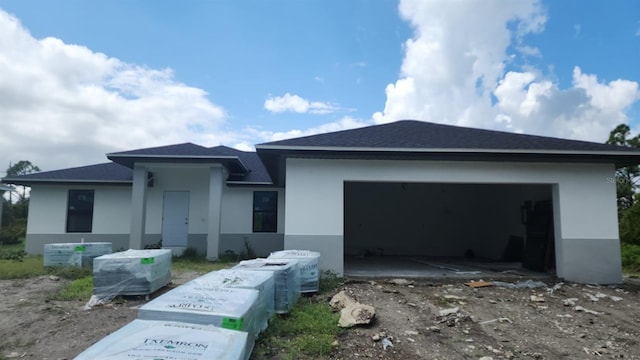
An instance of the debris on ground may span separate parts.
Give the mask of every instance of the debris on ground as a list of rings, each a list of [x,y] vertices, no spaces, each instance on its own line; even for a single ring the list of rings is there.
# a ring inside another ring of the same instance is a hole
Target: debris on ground
[[[523,288],[531,289],[543,287],[546,288],[547,286],[545,283],[540,281],[527,280],[525,281],[521,281],[516,283],[512,283],[497,281],[493,281],[493,285],[500,287],[510,288],[515,289],[525,289]]]
[[[347,328],[352,327],[358,325],[363,325],[370,324],[375,316],[375,308],[372,306],[363,304],[356,302],[352,302],[345,307],[341,310],[338,325],[340,327]]]
[[[329,305],[335,310],[340,310],[344,308],[349,304],[354,302],[356,301],[346,294],[344,290],[339,292],[331,298]]]
[[[382,341],[383,350],[385,350],[386,351],[388,347],[394,347],[394,345],[391,340],[387,339],[389,338],[384,338]]]
[[[578,312],[583,312],[594,315],[599,315],[602,313],[592,310],[590,310],[581,306],[575,306],[573,309]]]
[[[397,279],[392,279],[387,282],[390,284],[401,286],[405,286],[414,285],[415,283],[415,281],[401,278],[395,278]]]
[[[479,281],[471,281],[464,284],[466,285],[473,288],[488,287],[493,286],[493,284],[494,283],[481,280],[477,280]]]
[[[365,281],[347,281],[331,294],[309,297],[311,301],[328,301],[328,297],[343,291],[343,300],[332,303],[358,302],[372,306],[376,312],[371,324],[354,327],[341,333],[333,344],[331,359],[433,359],[446,360],[469,359],[572,359],[607,358],[640,359],[640,279],[627,279],[623,285],[597,286],[563,282],[553,278],[539,278],[550,287],[528,288],[526,279],[513,275],[496,279],[483,279],[489,286],[476,288],[466,284],[470,279],[442,279],[414,280],[413,287],[389,284],[387,280]],[[0,340],[0,357],[35,359],[72,359],[84,349],[136,318],[137,308],[146,301],[141,297],[129,298],[127,302],[95,307],[90,312],[78,311],[85,302],[54,300],[50,297],[70,282],[65,278],[54,282],[47,276],[30,279],[0,280]],[[269,352],[265,357],[256,356],[255,360],[279,359],[280,353]],[[492,284],[500,280],[514,286],[502,287]],[[532,301],[531,295],[542,298],[544,302]],[[584,293],[589,293],[599,301],[592,301]],[[515,287],[522,282],[524,287]]]

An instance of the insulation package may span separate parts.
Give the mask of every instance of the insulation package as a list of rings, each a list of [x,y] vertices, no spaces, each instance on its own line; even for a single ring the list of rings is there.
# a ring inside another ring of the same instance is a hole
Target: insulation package
[[[260,330],[263,331],[267,328],[269,319],[273,316],[274,312],[275,294],[274,277],[272,272],[251,271],[230,269],[225,269],[217,271],[213,271],[190,281],[182,286],[201,288],[207,288],[226,287],[259,290],[259,295],[257,302],[261,316],[258,320],[260,326]]]
[[[289,259],[267,259],[257,258],[259,259],[246,260],[242,261],[232,269],[240,270],[259,271],[265,271],[272,272],[274,276],[274,288],[275,312],[279,314],[288,313],[300,296],[300,273],[297,260]]]
[[[199,360],[223,359],[228,360],[247,360],[251,354],[246,352],[247,332],[227,330],[212,326],[173,322],[134,320],[96,343],[77,356],[76,360],[136,359],[141,360],[146,359],[151,360],[162,359]]]
[[[321,253],[307,250],[284,250],[282,251],[272,252],[268,258],[269,259],[294,259],[299,261],[300,277],[300,289],[301,293],[311,293],[319,291],[319,264],[320,254]]]
[[[142,250],[129,250],[101,256],[94,259],[93,269],[94,281],[94,294],[99,297],[112,298],[118,295],[148,295],[165,286],[171,281],[171,250],[164,249]]]
[[[147,320],[172,321],[204,325],[212,325],[220,328],[247,332],[248,336],[246,351],[250,354],[256,338],[261,329],[260,319],[266,315],[259,310],[265,306],[258,303],[259,291],[251,289],[229,288],[206,288],[191,286],[180,286],[156,298],[139,308],[138,313],[138,319]]]
[[[88,242],[84,243],[66,243],[44,244],[44,266],[60,266],[83,267],[91,267],[93,263],[93,259],[99,256],[112,253],[112,242]]]

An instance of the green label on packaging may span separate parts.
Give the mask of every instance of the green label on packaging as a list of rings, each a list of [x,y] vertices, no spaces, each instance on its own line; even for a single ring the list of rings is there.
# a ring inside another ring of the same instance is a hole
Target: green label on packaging
[[[75,246],[74,249],[75,252],[84,252],[86,250],[86,246]]]
[[[243,328],[243,320],[242,318],[238,319],[232,318],[223,318],[222,324],[222,328],[234,330],[242,330]]]
[[[154,262],[154,258],[152,257],[148,257],[150,258],[141,258],[140,263],[143,264],[153,264]]]

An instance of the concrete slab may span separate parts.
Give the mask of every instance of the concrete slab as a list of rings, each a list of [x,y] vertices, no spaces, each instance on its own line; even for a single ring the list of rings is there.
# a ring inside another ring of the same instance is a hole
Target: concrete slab
[[[384,257],[345,257],[344,268],[344,276],[358,278],[392,278],[396,277],[433,279],[437,278],[476,279],[531,279],[552,278],[556,275],[552,273],[535,272],[524,268],[520,262],[500,262],[477,259],[451,258],[409,257],[386,256]]]

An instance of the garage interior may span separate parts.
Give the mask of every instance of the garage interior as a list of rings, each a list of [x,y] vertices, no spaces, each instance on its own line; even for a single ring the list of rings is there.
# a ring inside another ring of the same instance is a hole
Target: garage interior
[[[555,262],[552,195],[552,184],[504,184],[385,182],[344,182],[344,267],[346,276],[460,276],[471,277],[491,274],[534,275],[555,275]]]

